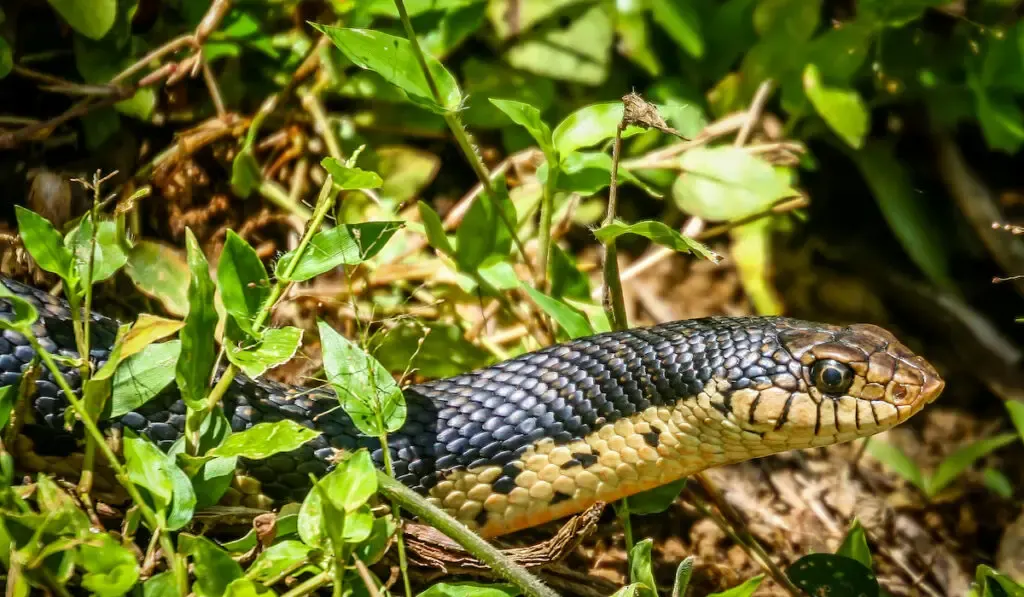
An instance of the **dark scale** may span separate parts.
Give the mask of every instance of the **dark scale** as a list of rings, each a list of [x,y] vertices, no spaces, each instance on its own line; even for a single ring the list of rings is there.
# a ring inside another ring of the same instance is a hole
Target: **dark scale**
[[[512,359],[483,370],[406,388],[408,419],[404,429],[389,435],[391,457],[398,479],[423,494],[455,470],[487,465],[504,467],[493,488],[507,494],[520,470],[518,459],[537,441],[549,438],[559,444],[568,444],[622,418],[656,406],[693,398],[714,375],[729,380],[733,390],[771,381],[771,377],[792,379],[799,368],[774,337],[780,319],[736,318],[715,321],[693,320],[583,338]],[[300,500],[308,488],[309,475],[320,476],[329,471],[336,450],[370,449],[377,466],[383,466],[383,452],[377,439],[361,436],[328,390],[310,390],[238,377],[225,396],[222,410],[236,433],[261,422],[290,419],[323,432],[317,439],[288,454],[280,454],[263,461],[241,463],[272,498]],[[185,409],[173,383],[146,404],[106,425],[125,427],[153,440],[167,450],[182,434]],[[25,432],[37,438],[36,449],[65,454],[74,447],[74,438],[61,430],[67,400],[47,372],[37,383],[34,426]],[[36,329],[40,344],[63,355],[76,356],[67,304],[36,290],[0,277],[2,285],[37,306],[42,318]],[[15,385],[35,355],[24,337],[6,331],[0,337],[0,385]],[[93,316],[92,356],[96,362],[105,361],[116,330],[115,321],[97,315]],[[567,465],[591,466],[597,456],[578,452]],[[11,317],[11,304],[0,298],[0,318]],[[76,370],[65,372],[76,392],[80,383]],[[648,444],[657,446],[658,430],[643,437]]]

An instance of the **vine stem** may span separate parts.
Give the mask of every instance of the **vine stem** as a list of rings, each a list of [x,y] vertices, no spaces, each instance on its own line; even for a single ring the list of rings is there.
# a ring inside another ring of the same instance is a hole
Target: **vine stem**
[[[329,174],[321,189],[312,218],[298,246],[295,250],[294,256],[284,269],[283,276],[276,280],[267,299],[264,303],[254,319],[252,327],[255,334],[261,331],[278,301],[284,294],[287,287],[291,285],[290,279],[316,231],[319,229],[334,203],[338,194],[334,189],[333,179]],[[207,398],[206,413],[211,412],[221,400],[233,381],[239,369],[230,362]]]
[[[540,228],[538,234],[538,259],[539,269],[536,280],[537,288],[543,292],[547,291],[547,281],[549,266],[553,215],[554,209],[553,205],[559,171],[559,165],[556,160],[547,159],[548,169],[548,176],[543,189],[540,212]]]
[[[603,273],[605,289],[603,300],[608,317],[614,330],[624,330],[628,328],[628,324],[621,282],[619,275],[616,240],[613,238],[604,244],[604,256]],[[614,222],[617,208],[618,181],[617,176],[622,144],[622,133],[625,127],[624,121],[617,126],[613,147],[611,173],[607,210],[603,225],[608,226]]]
[[[169,567],[177,582],[181,594],[188,594],[188,583],[187,570],[180,565],[173,545],[168,535],[158,531],[162,526],[162,521],[148,505],[109,445],[104,439],[103,434],[91,417],[60,370],[52,355],[41,346],[34,334],[26,329],[25,337],[43,362],[53,375],[56,382],[82,422],[90,438],[103,454],[146,521],[150,528],[160,536],[160,543]]]
[[[511,561],[485,540],[448,514],[426,501],[423,497],[381,471],[377,471],[379,491],[390,499],[396,501],[406,510],[419,517],[455,541],[475,557],[489,566],[495,573],[516,585],[528,597],[558,597],[556,593],[521,566]]]
[[[456,111],[445,111],[444,119],[471,168],[474,172],[487,196],[497,205],[498,198],[482,160],[472,143],[464,125]],[[394,0],[408,40],[435,102],[441,106],[445,105],[433,75],[428,66],[425,55],[420,46],[403,0]],[[515,222],[511,221],[502,209],[496,209],[502,222],[508,229],[513,242],[523,258],[524,263],[533,278],[537,278],[534,268],[526,253],[525,248],[515,229]]]

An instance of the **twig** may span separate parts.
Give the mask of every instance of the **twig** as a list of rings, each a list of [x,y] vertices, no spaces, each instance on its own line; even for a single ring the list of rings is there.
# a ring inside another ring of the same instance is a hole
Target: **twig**
[[[454,540],[468,552],[487,565],[498,575],[513,583],[528,597],[557,597],[557,593],[544,585],[541,580],[532,575],[523,567],[509,560],[498,550],[458,521],[443,511],[427,502],[423,497],[382,472],[377,471],[378,484],[380,493],[400,504],[403,508]]]
[[[618,266],[616,240],[613,238],[604,244],[604,255],[603,259],[604,291],[603,304],[613,330],[623,330],[628,328],[627,317]],[[617,127],[613,146],[610,184],[607,209],[603,225],[608,226],[614,222],[617,207],[618,182],[617,177],[622,141],[621,137],[626,125],[624,118]]]

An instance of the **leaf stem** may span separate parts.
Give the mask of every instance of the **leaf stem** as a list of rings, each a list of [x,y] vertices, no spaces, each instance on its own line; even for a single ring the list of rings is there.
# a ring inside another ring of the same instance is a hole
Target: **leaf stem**
[[[547,281],[549,266],[549,259],[552,230],[553,213],[554,209],[553,205],[559,171],[559,164],[554,160],[548,159],[548,176],[543,189],[540,212],[540,228],[538,232],[538,257],[539,271],[537,272],[536,283],[537,288],[543,292],[547,292]]]
[[[314,213],[298,246],[295,251],[294,257],[287,265],[282,277],[276,279],[269,295],[254,318],[252,328],[254,333],[260,333],[270,316],[277,302],[284,294],[287,287],[291,284],[290,279],[313,237],[330,211],[338,194],[334,188],[333,179],[329,174],[320,190]],[[211,392],[207,397],[206,412],[210,412],[215,408],[231,385],[238,370],[234,364],[229,363]]]
[[[309,594],[331,581],[333,571],[327,570],[306,580],[280,597],[301,597]]]
[[[498,550],[458,521],[443,511],[427,502],[425,498],[380,471],[377,471],[379,491],[390,499],[397,501],[407,510],[451,538],[482,562],[486,564],[498,575],[513,583],[528,597],[558,597],[556,593],[549,588],[538,578],[532,575],[523,567],[509,560]]]
[[[55,381],[78,416],[89,435],[106,459],[151,529],[159,533],[161,545],[169,567],[177,580],[182,594],[187,594],[188,590],[187,570],[183,569],[175,556],[175,549],[166,533],[159,532],[164,523],[148,505],[139,491],[128,475],[127,471],[118,460],[111,447],[107,444],[101,431],[86,410],[84,404],[76,395],[50,353],[43,348],[34,334],[28,329],[23,334],[43,362],[53,375]]]
[[[604,258],[603,273],[605,290],[603,300],[606,312],[613,330],[626,330],[628,325],[618,265],[616,239],[612,238],[604,244]],[[611,174],[607,210],[603,225],[608,226],[614,222],[617,208],[618,181],[617,176],[622,144],[622,133],[625,127],[624,120],[617,128],[613,146]]]
[[[466,159],[480,182],[487,197],[496,203],[498,199],[485,166],[457,112],[449,111],[444,114],[444,119]],[[414,30],[403,0],[394,0],[408,40],[433,97],[436,103],[441,106],[445,105]],[[533,277],[536,277],[532,263],[528,258],[523,244],[516,231],[515,222],[510,221],[506,213],[500,208],[496,210],[503,223],[508,229],[513,242],[523,258],[523,262]]]

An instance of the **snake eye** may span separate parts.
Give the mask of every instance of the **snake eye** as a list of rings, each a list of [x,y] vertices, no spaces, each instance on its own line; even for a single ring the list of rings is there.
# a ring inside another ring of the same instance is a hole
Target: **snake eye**
[[[831,359],[826,359],[815,362],[811,370],[811,379],[817,389],[823,393],[832,394],[842,394],[850,387],[853,381],[853,373],[850,367]]]

